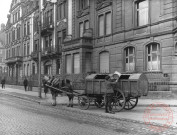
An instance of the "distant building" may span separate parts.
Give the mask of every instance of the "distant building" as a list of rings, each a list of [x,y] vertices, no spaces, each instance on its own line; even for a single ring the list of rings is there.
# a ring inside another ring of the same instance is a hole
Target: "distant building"
[[[34,13],[38,8],[38,1],[36,0],[33,1],[29,0],[12,0],[12,1],[9,12],[8,19],[6,26],[5,33],[6,31],[6,44],[5,42],[6,50],[6,62],[8,69],[8,73],[7,82],[11,84],[22,84],[23,78],[26,77],[30,78],[30,76],[32,73],[32,70],[35,74],[37,71],[36,65],[33,65],[33,61],[31,58],[31,52],[33,48],[33,25],[34,20],[33,19]],[[32,69],[33,68],[34,68],[34,72]]]
[[[5,76],[6,76],[7,70],[5,63],[5,24],[1,24],[0,33],[0,77]]]

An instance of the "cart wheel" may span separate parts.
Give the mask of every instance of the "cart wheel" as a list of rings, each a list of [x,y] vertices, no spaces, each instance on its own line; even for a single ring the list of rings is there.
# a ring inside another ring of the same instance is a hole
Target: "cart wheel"
[[[96,98],[94,102],[96,107],[101,108],[104,106],[104,100],[103,102],[102,98]]]
[[[87,110],[89,108],[90,102],[89,98],[86,96],[79,96],[78,98],[78,102],[80,109],[85,110]]]
[[[128,97],[130,98],[126,98],[126,101],[124,109],[127,110],[131,110],[132,109],[137,105],[138,101],[138,97]]]
[[[111,100],[112,100],[111,103],[111,107],[112,111],[117,112],[121,111],[125,106],[125,97],[123,92],[119,90],[118,90]]]

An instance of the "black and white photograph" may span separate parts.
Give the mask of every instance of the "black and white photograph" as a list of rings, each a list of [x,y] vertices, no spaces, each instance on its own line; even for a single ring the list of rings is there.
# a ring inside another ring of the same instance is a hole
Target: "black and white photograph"
[[[0,109],[0,135],[177,135],[177,0],[1,0],[0,3]]]

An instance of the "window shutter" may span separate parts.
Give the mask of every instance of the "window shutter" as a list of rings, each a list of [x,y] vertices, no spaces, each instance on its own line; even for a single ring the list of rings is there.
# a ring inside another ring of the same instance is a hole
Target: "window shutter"
[[[80,73],[80,55],[78,54],[74,54],[74,73],[76,74]]]
[[[100,73],[109,73],[109,53],[107,52],[104,52],[100,53]]]
[[[104,16],[102,15],[100,16],[99,17],[99,36],[103,36],[104,34]]]
[[[67,74],[71,74],[71,55],[67,55],[66,58],[66,72]]]
[[[106,14],[106,35],[111,34],[111,21],[112,23],[111,17],[111,13],[110,12]]]
[[[83,37],[83,23],[80,23],[79,25],[80,33],[80,37]]]

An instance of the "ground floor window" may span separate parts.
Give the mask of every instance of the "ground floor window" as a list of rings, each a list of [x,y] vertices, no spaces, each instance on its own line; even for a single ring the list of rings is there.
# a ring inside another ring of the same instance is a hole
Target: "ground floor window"
[[[51,65],[46,65],[45,68],[45,74],[50,75],[51,75]]]
[[[135,48],[133,47],[128,47],[124,49],[125,59],[125,68],[126,72],[130,72],[135,70]]]
[[[99,56],[100,56],[99,59],[100,64],[99,62],[100,69],[100,73],[109,73],[109,53],[107,52],[101,52]]]
[[[150,43],[152,44],[148,44],[146,47],[147,53],[147,71],[156,71],[160,70],[160,45],[157,43]]]
[[[72,70],[72,64],[71,61],[72,63],[71,59],[71,55],[66,55],[66,74],[71,74]]]
[[[77,54],[74,54],[73,56],[74,60],[73,64],[74,62],[74,74],[79,74],[80,72],[80,56],[78,52]]]
[[[44,74],[51,75],[52,73],[52,65],[51,61],[47,61],[44,66]]]
[[[57,60],[56,61],[56,72],[57,74],[61,74],[60,59],[59,59]]]
[[[35,72],[35,64],[33,62],[32,67],[32,73],[34,76]]]

